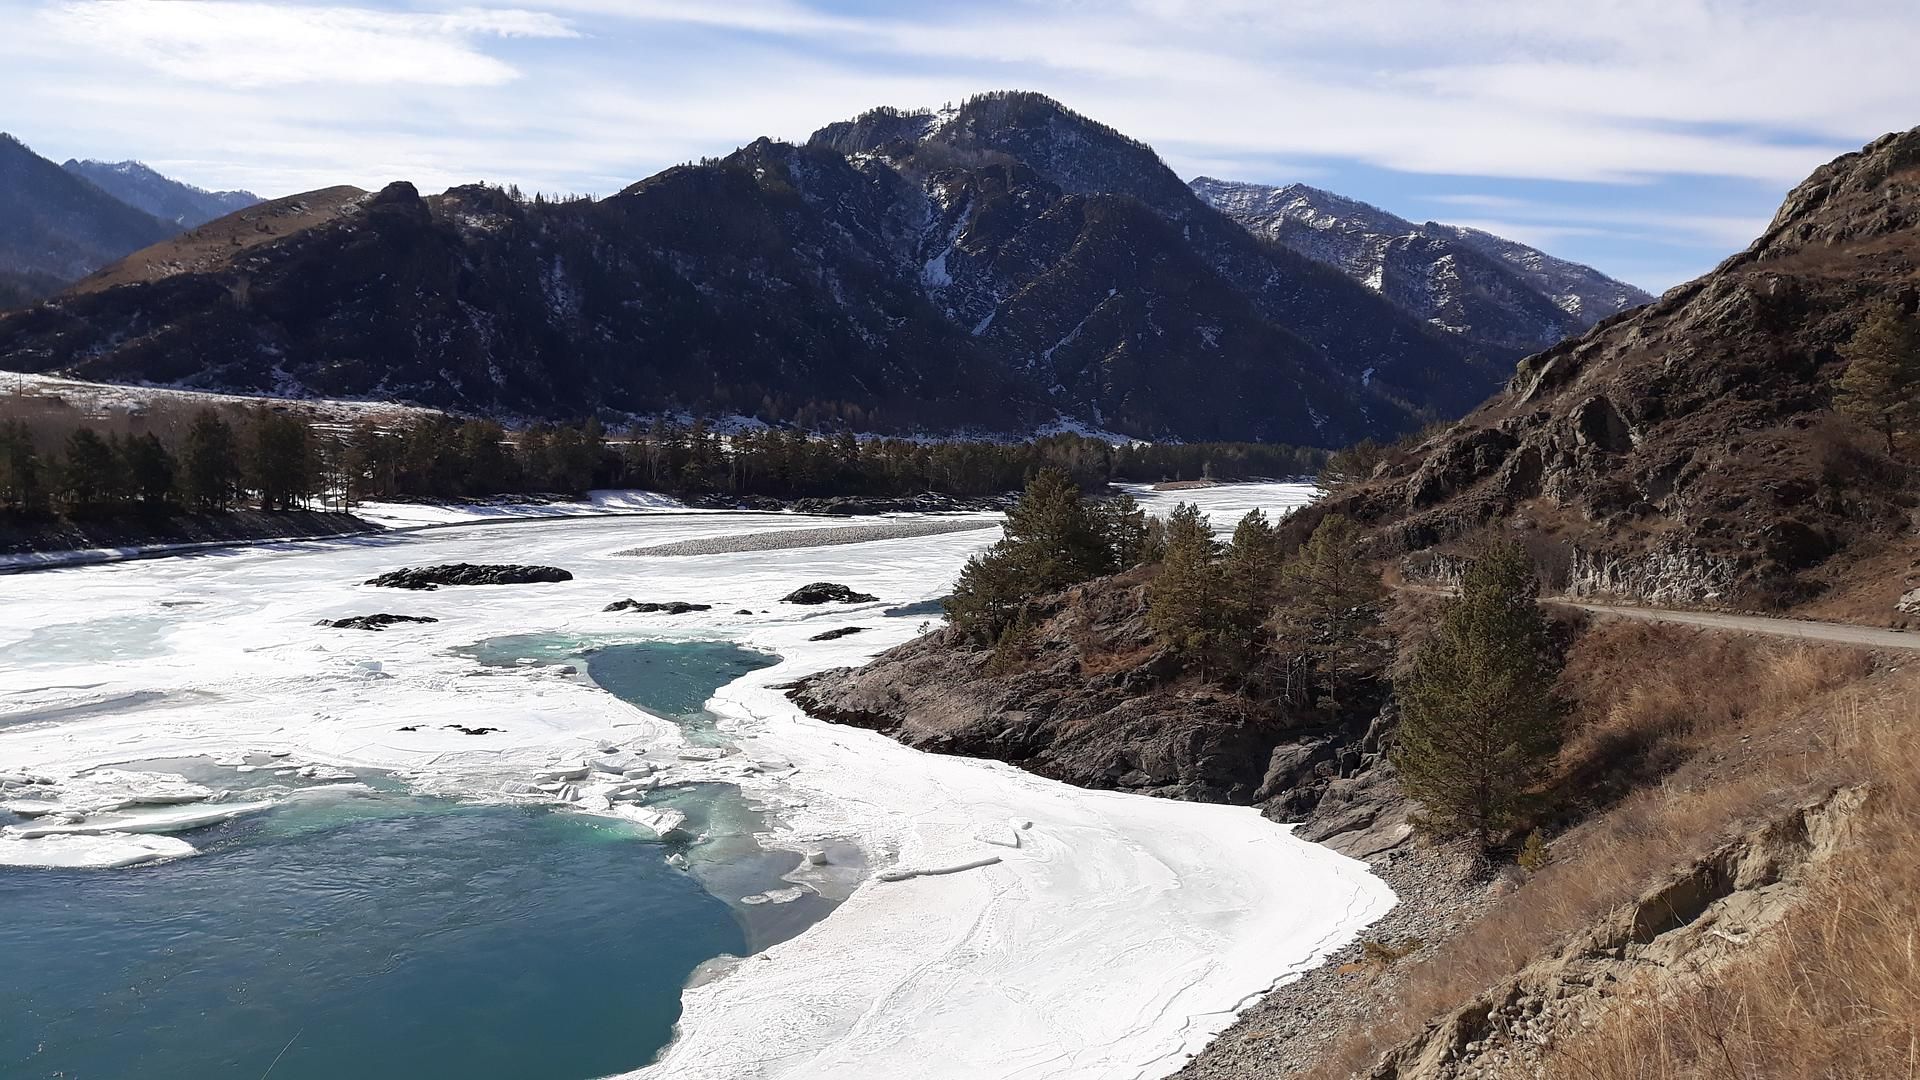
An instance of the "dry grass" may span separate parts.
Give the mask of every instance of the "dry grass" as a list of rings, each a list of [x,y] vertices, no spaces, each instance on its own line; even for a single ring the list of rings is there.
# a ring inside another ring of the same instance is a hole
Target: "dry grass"
[[[1842,1080],[1920,1076],[1920,855],[1920,742],[1915,742],[1916,701],[1909,692],[1850,703],[1831,730],[1830,752],[1837,767],[1869,782],[1872,794],[1857,844],[1821,868],[1810,882],[1808,897],[1752,953],[1723,968],[1707,982],[1609,1011],[1593,1029],[1556,1047],[1544,1063],[1543,1076],[1615,1080]]]
[[[1466,1002],[1650,886],[1679,862],[1703,855],[1719,842],[1828,784],[1844,781],[1856,769],[1828,735],[1828,719],[1852,709],[1857,687],[1871,674],[1870,659],[1859,651],[1740,637],[1684,628],[1600,620],[1571,650],[1562,688],[1575,705],[1558,781],[1572,788],[1574,800],[1606,808],[1552,840],[1552,863],[1532,874],[1471,927],[1417,962],[1363,1030],[1349,1032],[1308,1076],[1330,1080],[1364,1072],[1380,1054],[1422,1030],[1429,1020]],[[1630,781],[1611,781],[1610,765]]]

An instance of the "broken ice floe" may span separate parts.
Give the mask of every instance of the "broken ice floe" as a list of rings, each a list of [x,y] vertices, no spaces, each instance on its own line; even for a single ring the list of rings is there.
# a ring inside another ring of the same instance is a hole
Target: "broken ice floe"
[[[921,877],[948,875],[998,864],[1003,860],[999,855],[949,865],[921,868],[899,868],[880,872],[876,876],[877,880],[885,882],[896,882]]]
[[[174,837],[120,834],[100,835],[56,835],[32,838],[23,838],[0,833],[0,865],[48,868],[84,868],[115,869],[194,855],[193,845]]]

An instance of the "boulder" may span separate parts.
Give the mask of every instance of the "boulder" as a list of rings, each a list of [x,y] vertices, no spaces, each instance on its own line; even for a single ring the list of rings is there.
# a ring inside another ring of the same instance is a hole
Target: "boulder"
[[[476,564],[456,563],[414,568],[408,567],[386,573],[365,581],[366,585],[416,590],[431,590],[443,585],[495,585],[569,581],[574,576],[568,571],[556,567],[503,564]]]
[[[435,617],[413,616],[384,613],[348,617],[336,620],[322,620],[320,625],[333,627],[365,630],[379,632],[391,625],[411,623],[418,624],[430,624],[440,621]]]
[[[608,604],[602,611],[608,612],[631,611],[644,613],[659,612],[675,615],[710,610],[712,605],[692,603],[682,601],[664,602],[642,602],[629,598]]]
[[[862,603],[875,602],[878,598],[872,595],[855,592],[845,585],[826,582],[816,582],[804,586],[781,598],[781,602],[805,605],[816,605],[830,602],[847,603]]]
[[[849,626],[829,630],[812,636],[807,640],[814,641],[825,641],[837,639],[862,632],[866,628],[858,626]]]

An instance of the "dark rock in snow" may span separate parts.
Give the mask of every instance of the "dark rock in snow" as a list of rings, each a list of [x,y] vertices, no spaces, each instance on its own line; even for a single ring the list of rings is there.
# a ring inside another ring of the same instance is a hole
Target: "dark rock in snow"
[[[711,605],[692,603],[682,601],[666,602],[641,602],[630,598],[607,605],[603,610],[607,612],[630,611],[646,613],[659,612],[676,615],[691,612],[711,610]]]
[[[877,601],[877,596],[855,592],[845,585],[825,582],[817,582],[804,586],[781,598],[781,602],[805,605],[816,605],[830,602],[849,603],[863,603]]]
[[[429,624],[438,622],[438,618],[430,617],[378,613],[367,615],[348,617],[336,620],[322,620],[320,625],[326,626],[374,631],[381,631],[391,625],[407,623]]]
[[[458,563],[415,568],[404,568],[371,578],[363,584],[375,586],[417,590],[431,590],[443,585],[490,585],[572,581],[571,572],[555,567]]]
[[[866,628],[857,626],[848,626],[826,631],[809,637],[809,641],[822,641],[833,640],[862,632]]]

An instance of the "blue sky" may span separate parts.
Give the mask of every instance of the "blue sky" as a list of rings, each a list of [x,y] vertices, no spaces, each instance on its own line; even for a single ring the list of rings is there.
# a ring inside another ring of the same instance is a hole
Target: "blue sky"
[[[429,191],[478,178],[552,192],[608,193],[676,162],[727,151],[762,134],[792,139],[875,104],[936,105],[985,89],[1034,88],[1154,145],[1180,175],[1316,184],[1414,218],[1473,224],[1581,261],[1656,291],[1702,272],[1757,234],[1788,188],[1817,165],[1886,131],[1920,125],[1920,97],[1909,73],[1920,13],[1907,4],[1824,0],[1818,6],[1769,0],[1337,0],[990,0],[980,3],[861,0],[453,0],[328,0],[304,4],[214,0],[0,0],[0,124],[49,157],[137,158],[204,187],[245,187],[270,197],[342,182],[368,187],[407,178]]]

